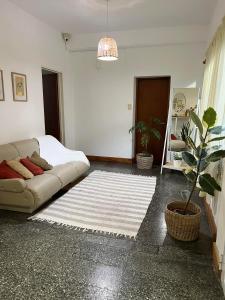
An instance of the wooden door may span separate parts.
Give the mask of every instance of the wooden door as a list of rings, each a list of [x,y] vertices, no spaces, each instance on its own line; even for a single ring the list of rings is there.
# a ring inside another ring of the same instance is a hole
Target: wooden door
[[[163,152],[164,142],[166,131],[166,127],[168,114],[170,91],[170,77],[159,77],[155,78],[138,78],[136,84],[137,88],[136,99],[136,123],[139,121],[143,121],[153,125],[153,124],[150,120],[151,117],[156,117],[160,119],[162,124],[153,126],[161,132],[161,137],[160,141],[156,139],[151,138],[149,146],[149,150],[154,156],[154,164],[158,165],[162,164],[161,163]],[[136,134],[135,145],[135,149],[136,153],[142,152],[142,147],[140,141],[140,134]]]
[[[61,141],[60,123],[59,106],[58,84],[58,74],[56,73],[53,73],[49,74],[44,74],[42,75],[43,85],[43,93],[44,105],[45,127],[45,132],[47,135],[51,135],[53,136],[60,141]]]

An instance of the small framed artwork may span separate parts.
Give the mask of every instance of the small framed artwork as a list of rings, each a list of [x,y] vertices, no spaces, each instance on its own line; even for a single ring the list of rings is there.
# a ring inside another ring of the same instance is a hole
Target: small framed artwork
[[[3,72],[4,71],[0,70],[0,101],[4,101],[4,89],[3,76]]]
[[[26,76],[25,74],[21,74],[12,72],[11,74],[12,80],[13,98],[14,101],[17,101],[22,102],[27,101],[27,83]]]

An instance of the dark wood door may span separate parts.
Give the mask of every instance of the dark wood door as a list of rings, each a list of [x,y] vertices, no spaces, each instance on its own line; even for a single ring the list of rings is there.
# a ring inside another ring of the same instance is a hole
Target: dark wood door
[[[136,122],[141,121],[147,122],[149,125],[154,124],[150,121],[151,117],[158,117],[161,121],[161,125],[153,125],[161,132],[161,137],[160,141],[156,139],[151,138],[149,146],[149,150],[154,156],[154,163],[160,166],[162,158],[166,128],[168,114],[170,91],[170,77],[161,77],[157,78],[138,78],[136,84],[137,84],[136,105]],[[136,134],[135,149],[137,154],[142,151],[142,147],[140,141],[140,134]]]
[[[47,135],[51,135],[53,136],[60,141],[61,141],[60,127],[59,104],[58,85],[58,76],[55,72],[50,74],[44,74],[42,75],[43,83],[43,92],[44,104],[45,126],[45,132]]]

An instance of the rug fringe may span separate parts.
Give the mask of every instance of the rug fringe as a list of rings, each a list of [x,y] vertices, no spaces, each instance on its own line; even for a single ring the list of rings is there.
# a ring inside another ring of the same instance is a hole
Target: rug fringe
[[[113,172],[100,170],[96,170],[94,171],[91,173],[90,173],[89,177],[91,174],[96,172],[99,173],[109,173],[113,174],[111,173],[115,174],[128,175],[143,177],[148,178],[156,178],[157,180],[157,176],[149,176],[138,174],[125,173],[119,172]]]
[[[70,225],[55,221],[43,219],[44,218],[34,217],[30,217],[26,220],[31,221],[35,221],[40,222],[47,223],[51,225],[55,225],[68,228],[69,229],[86,233],[91,232],[89,233],[102,234],[113,237],[122,238],[132,239],[136,241],[136,236],[132,235],[123,234],[119,233],[115,233],[107,231],[97,230],[84,228]]]

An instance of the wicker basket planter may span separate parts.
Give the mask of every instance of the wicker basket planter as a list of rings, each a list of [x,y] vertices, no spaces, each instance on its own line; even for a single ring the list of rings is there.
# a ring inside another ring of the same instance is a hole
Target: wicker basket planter
[[[147,154],[139,153],[136,155],[137,167],[139,169],[151,169],[153,164],[153,155],[147,156],[145,155]]]
[[[181,241],[193,241],[197,239],[199,235],[200,221],[201,210],[199,206],[192,202],[189,203],[188,210],[192,212],[194,214],[192,215],[183,215],[178,213],[173,210],[177,209],[181,209],[181,210],[185,208],[186,202],[182,201],[176,201],[169,203],[165,212],[165,219],[167,226],[167,230],[170,235],[174,238]]]

